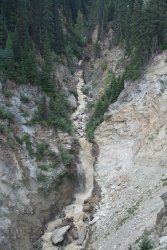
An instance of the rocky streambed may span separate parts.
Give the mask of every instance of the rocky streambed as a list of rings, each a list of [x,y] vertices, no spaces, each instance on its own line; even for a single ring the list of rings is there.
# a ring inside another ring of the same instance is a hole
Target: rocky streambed
[[[93,145],[87,141],[85,134],[86,116],[87,97],[83,93],[82,89],[84,84],[83,76],[83,72],[84,71],[80,70],[74,75],[78,81],[77,89],[78,97],[78,105],[77,109],[73,115],[72,114],[72,118],[76,131],[76,136],[78,140],[80,145],[79,160],[77,164],[78,180],[78,192],[76,193],[74,202],[68,206],[63,209],[63,216],[60,218],[56,217],[55,220],[51,221],[47,226],[45,233],[42,237],[43,246],[42,247],[43,250],[49,250],[60,249],[75,250],[85,249],[89,235],[89,231],[91,226],[94,222],[91,217],[91,213],[94,207],[98,202],[98,196],[91,197],[93,188],[93,180],[94,172],[93,167],[95,159],[92,154],[92,149]]]

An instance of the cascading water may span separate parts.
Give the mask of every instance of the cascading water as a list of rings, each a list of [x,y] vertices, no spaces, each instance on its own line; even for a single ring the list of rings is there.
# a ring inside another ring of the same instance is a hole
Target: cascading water
[[[77,169],[78,183],[77,191],[80,193],[80,192],[84,192],[85,190],[85,175],[82,164],[80,161],[77,165]]]
[[[92,155],[92,144],[88,142],[85,135],[86,117],[86,111],[87,97],[83,94],[82,89],[84,84],[83,75],[83,71],[79,70],[75,75],[78,81],[77,89],[78,97],[78,107],[74,114],[72,115],[72,119],[77,133],[77,137],[80,145],[79,162],[77,166],[78,176],[78,192],[75,196],[75,202],[64,209],[66,217],[64,218],[73,218],[73,222],[78,231],[78,235],[81,235],[81,239],[84,234],[86,239],[87,226],[84,220],[83,204],[85,200],[91,197],[93,186],[93,174],[94,176],[93,168],[94,158]],[[52,250],[58,248],[52,245],[50,229],[47,229],[43,237],[43,250]],[[84,243],[80,243],[76,240],[64,247],[63,249],[70,250],[78,250],[83,249]],[[48,228],[50,228],[49,224],[53,225],[54,222],[48,223]],[[49,238],[45,237],[49,234]]]

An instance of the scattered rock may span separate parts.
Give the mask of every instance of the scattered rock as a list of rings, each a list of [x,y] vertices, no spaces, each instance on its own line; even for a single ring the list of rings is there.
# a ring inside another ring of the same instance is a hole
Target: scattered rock
[[[77,245],[82,245],[86,237],[87,230],[86,227],[82,227],[79,231],[78,234],[78,238]]]
[[[95,217],[92,221],[91,220],[89,224],[92,225],[96,223],[99,219],[99,217]]]
[[[93,208],[91,205],[92,204],[86,203],[83,207],[83,212],[90,213],[92,212]]]
[[[160,238],[159,243],[161,245],[162,245],[166,244],[167,246],[167,236],[164,236]]]
[[[75,240],[79,239],[78,238],[78,231],[76,227],[71,230],[74,241]]]
[[[65,235],[69,229],[70,227],[70,225],[66,226],[65,226],[61,228],[55,230],[52,235],[52,243],[55,245],[58,243],[63,241]]]
[[[68,100],[72,108],[76,109],[77,107],[77,103],[76,99],[74,95],[70,95],[68,98]]]
[[[99,203],[99,198],[96,194],[96,196],[90,198],[84,201],[83,210],[83,212],[91,213],[92,212],[94,207]]]
[[[50,232],[59,227],[62,226],[62,219],[58,219],[54,221],[49,223],[47,227],[47,232]]]

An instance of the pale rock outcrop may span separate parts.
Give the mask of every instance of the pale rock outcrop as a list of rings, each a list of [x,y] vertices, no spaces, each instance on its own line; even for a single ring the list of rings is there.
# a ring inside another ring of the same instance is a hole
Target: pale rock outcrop
[[[153,61],[154,65],[150,64],[147,70],[152,73],[152,77],[146,74],[143,79],[135,83],[128,83],[118,99],[118,101],[111,105],[105,116],[105,120],[96,131],[95,136],[95,141],[98,145],[99,149],[99,154],[95,169],[95,178],[102,190],[102,199],[96,212],[95,216],[99,218],[92,228],[92,240],[89,249],[122,250],[128,249],[129,245],[139,239],[146,229],[150,231],[155,224],[157,214],[163,205],[160,197],[166,190],[166,180],[167,176],[166,172],[167,164],[167,70],[167,63],[164,62],[164,54],[159,58]],[[162,74],[157,74],[155,68],[159,69],[159,65],[163,65],[163,70]],[[155,67],[155,61],[157,62]]]

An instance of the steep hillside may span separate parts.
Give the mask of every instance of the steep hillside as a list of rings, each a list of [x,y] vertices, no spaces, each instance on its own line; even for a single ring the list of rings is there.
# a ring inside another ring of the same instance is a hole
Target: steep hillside
[[[167,129],[166,125],[167,105],[167,0],[77,0],[42,0],[38,1],[16,0],[0,0],[0,7],[0,250],[61,250],[101,249],[108,250],[167,250],[167,203],[166,193],[167,177],[166,173]]]
[[[95,218],[97,218],[97,222],[93,229],[93,236],[92,240],[94,249],[125,249],[139,241],[141,236],[147,233],[151,240],[155,243],[155,247],[158,243],[158,237],[155,232],[154,226],[155,226],[157,214],[163,205],[160,197],[166,190],[166,111],[167,104],[166,93],[167,73],[166,52],[154,58],[153,62],[149,65],[142,79],[137,82],[127,82],[123,91],[116,102],[110,106],[109,110],[105,115],[105,120],[98,128],[95,133],[95,141],[99,148],[99,154],[95,169],[95,178],[100,186],[102,191],[102,199],[95,214]]]

